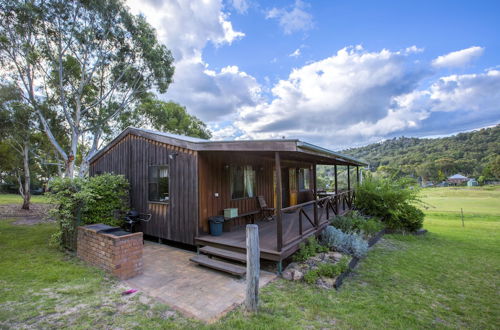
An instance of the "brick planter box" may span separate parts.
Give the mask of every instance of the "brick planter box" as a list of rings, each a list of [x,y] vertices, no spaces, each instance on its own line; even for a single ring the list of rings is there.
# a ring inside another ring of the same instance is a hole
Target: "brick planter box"
[[[78,227],[77,242],[77,256],[91,265],[104,269],[120,279],[128,279],[133,277],[142,273],[143,269],[143,233],[141,232],[127,234],[120,236],[123,232],[118,228],[98,224]]]

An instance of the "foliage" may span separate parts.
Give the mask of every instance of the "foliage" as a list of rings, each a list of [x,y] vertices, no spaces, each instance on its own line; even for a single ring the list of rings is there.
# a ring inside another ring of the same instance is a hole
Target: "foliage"
[[[500,125],[476,131],[458,134],[450,137],[431,139],[409,138],[401,137],[362,147],[344,150],[343,153],[365,160],[370,163],[371,168],[381,172],[385,172],[387,177],[420,176],[426,180],[437,181],[458,172],[470,177],[477,177],[481,175],[486,175],[488,179],[500,178],[500,171],[488,171],[488,167],[494,167],[493,164],[500,164]]]
[[[322,244],[341,252],[347,253],[356,257],[360,258],[367,254],[368,250],[368,243],[359,235],[354,233],[350,234],[345,233],[338,229],[332,226],[327,226],[327,228],[322,232],[321,237],[321,242]]]
[[[167,102],[157,99],[152,95],[145,98],[138,107],[136,112],[131,117],[127,119],[127,125],[151,127],[160,131],[200,138],[207,139],[211,138],[211,134],[204,122],[187,112],[186,108],[174,102]]]
[[[129,183],[123,175],[117,175],[106,173],[98,176],[87,178],[59,178],[52,181],[50,187],[50,201],[58,206],[50,211],[50,215],[58,221],[60,231],[53,236],[61,239],[59,243],[65,247],[70,249],[74,249],[76,230],[77,226],[96,223],[101,223],[114,226],[120,225],[121,222],[117,215],[124,213],[128,207],[128,193]]]
[[[120,0],[91,0],[87,1],[36,0],[32,1],[0,1],[0,61],[5,79],[17,85],[22,91],[48,137],[66,166],[66,175],[73,177],[76,158],[80,155],[80,175],[85,173],[90,159],[96,151],[103,137],[111,135],[119,125],[120,114],[136,111],[136,107],[151,89],[164,93],[172,81],[174,70],[172,53],[158,41],[156,32],[147,22],[144,16],[131,14],[127,6]],[[58,136],[51,125],[53,118],[62,122],[63,137]]]
[[[356,207],[365,214],[375,217],[380,218],[387,228],[395,230],[412,231],[420,229],[423,223],[423,215],[411,204],[419,202],[418,193],[418,189],[412,186],[408,186],[408,181],[404,179],[397,180],[384,178],[376,178],[368,175],[357,188],[356,195]]]
[[[383,225],[380,221],[375,218],[371,218],[363,216],[359,211],[351,211],[341,216],[336,216],[331,219],[331,225],[345,233],[355,233],[367,236],[370,236],[378,232],[383,229]]]
[[[301,262],[306,260],[316,255],[317,253],[324,252],[328,251],[328,248],[319,244],[316,238],[317,237],[312,236],[310,237],[309,237],[305,243],[301,243],[299,246],[299,250],[294,254],[293,259],[294,261]]]
[[[304,280],[309,284],[314,284],[321,277],[335,278],[336,277],[347,270],[349,262],[349,257],[344,256],[336,263],[323,263],[318,266],[318,268],[308,271],[304,276]]]

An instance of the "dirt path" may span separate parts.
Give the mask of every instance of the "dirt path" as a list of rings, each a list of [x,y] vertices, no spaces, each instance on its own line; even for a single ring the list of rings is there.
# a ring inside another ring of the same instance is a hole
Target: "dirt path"
[[[30,210],[22,210],[20,204],[4,204],[0,206],[0,219],[13,218],[20,218],[13,224],[22,225],[33,225],[39,223],[46,223],[55,221],[48,217],[48,211],[54,206],[50,204],[30,204]]]

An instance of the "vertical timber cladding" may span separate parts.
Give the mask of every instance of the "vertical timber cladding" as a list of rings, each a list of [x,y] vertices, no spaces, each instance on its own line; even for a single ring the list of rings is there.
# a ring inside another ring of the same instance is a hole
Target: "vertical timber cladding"
[[[130,193],[131,207],[140,212],[153,214],[149,223],[143,225],[142,230],[145,234],[164,239],[190,244],[194,244],[194,238],[197,234],[198,214],[197,171],[197,156],[195,151],[174,146],[131,134],[128,134],[102,155],[91,163],[90,175],[95,175],[100,172],[112,172],[126,175],[130,183],[131,188]],[[170,198],[169,203],[148,202],[148,169],[149,165],[169,165],[169,188]]]
[[[254,152],[238,152],[206,151],[204,152],[199,152],[199,196],[200,200],[199,223],[199,229],[203,232],[209,232],[208,217],[216,215],[222,215],[225,208],[238,208],[239,214],[251,211],[258,210],[259,207],[256,196],[263,196],[268,206],[273,207],[275,202],[274,199],[274,153],[269,153],[265,155]],[[227,166],[231,164],[246,165],[252,165],[255,171],[255,195],[253,198],[231,199],[230,192],[230,175]],[[311,164],[302,162],[284,160],[282,162],[282,167],[291,168],[295,169],[301,167],[306,167],[310,168]],[[299,203],[303,201],[308,201],[312,199],[312,192],[310,190],[299,192]],[[245,219],[238,218],[234,222],[235,225],[245,225]],[[218,197],[214,196],[216,192],[220,195]]]
[[[222,215],[225,208],[238,208],[238,213],[243,213],[260,209],[257,200],[256,196],[263,196],[270,207],[273,205],[273,163],[270,158],[256,157],[254,153],[234,152],[204,151],[206,152],[199,152],[199,194],[200,198],[199,227],[200,231],[209,232],[208,217],[216,215]],[[231,199],[230,192],[230,172],[228,167],[230,164],[247,165],[252,165],[255,171],[255,196],[251,198]],[[234,219],[234,225],[245,225],[245,219]],[[214,196],[216,192],[220,195],[218,197]]]

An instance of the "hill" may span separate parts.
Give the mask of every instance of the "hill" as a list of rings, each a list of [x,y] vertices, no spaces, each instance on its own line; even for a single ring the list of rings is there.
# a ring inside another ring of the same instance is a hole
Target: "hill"
[[[497,126],[459,134],[453,136],[441,138],[413,138],[401,137],[361,147],[344,150],[343,153],[365,160],[370,163],[370,169],[385,172],[391,175],[400,175],[421,176],[428,180],[442,180],[447,176],[458,172],[470,177],[478,177],[483,176],[487,179],[499,178],[500,156],[500,125]]]

